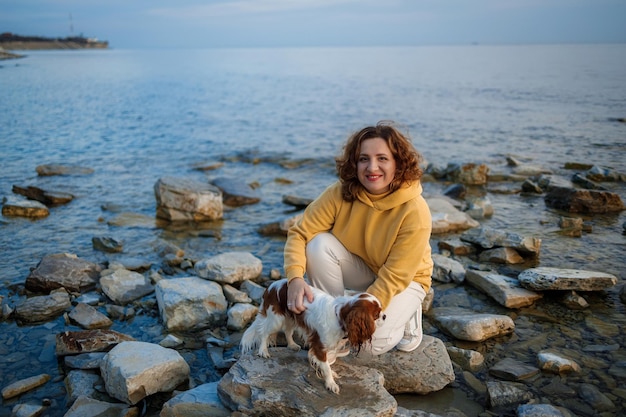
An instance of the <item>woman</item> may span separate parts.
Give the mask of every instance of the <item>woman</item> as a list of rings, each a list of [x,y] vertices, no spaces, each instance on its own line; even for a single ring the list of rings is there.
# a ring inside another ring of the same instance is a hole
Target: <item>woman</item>
[[[295,314],[304,311],[304,299],[313,300],[311,289],[303,277],[305,273],[312,285],[334,296],[344,295],[344,290],[366,291],[379,299],[386,316],[385,323],[377,329],[372,340],[372,354],[379,355],[395,347],[403,351],[411,351],[418,347],[422,338],[422,302],[431,285],[432,263],[429,240],[432,226],[429,208],[422,195],[420,157],[408,138],[390,124],[381,122],[374,126],[366,127],[355,133],[348,139],[342,155],[335,161],[340,180],[329,187],[307,207],[301,220],[290,228],[284,250],[285,270],[288,280],[288,306]],[[335,354],[342,357],[349,353],[349,348]]]

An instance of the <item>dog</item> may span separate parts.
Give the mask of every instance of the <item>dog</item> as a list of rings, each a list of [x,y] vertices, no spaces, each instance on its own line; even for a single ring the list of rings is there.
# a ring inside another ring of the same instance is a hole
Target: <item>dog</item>
[[[347,342],[355,349],[357,354],[365,344],[369,343],[376,328],[385,318],[379,300],[373,295],[366,293],[358,293],[354,295],[334,297],[311,286],[315,300],[309,304],[305,297],[306,310],[300,314],[292,313],[287,306],[287,279],[282,279],[274,282],[265,290],[260,308],[254,321],[244,333],[240,343],[241,352],[245,354],[257,348],[257,355],[266,358],[270,357],[268,346],[278,331],[283,331],[290,349],[297,351],[301,348],[293,339],[293,333],[297,332],[305,337],[309,347],[308,358],[311,365],[324,380],[325,388],[338,395],[340,389],[334,379],[338,376],[331,369],[329,361],[329,352],[334,353]]]

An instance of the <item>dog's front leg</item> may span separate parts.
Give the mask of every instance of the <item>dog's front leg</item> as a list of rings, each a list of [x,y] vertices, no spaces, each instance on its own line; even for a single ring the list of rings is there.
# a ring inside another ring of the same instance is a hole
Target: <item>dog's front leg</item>
[[[310,362],[312,366],[316,371],[324,380],[325,388],[334,393],[339,394],[340,389],[339,385],[335,382],[334,377],[337,376],[330,366],[327,360],[326,352],[318,356],[323,356],[325,360],[319,359],[317,354],[310,349],[308,354]]]

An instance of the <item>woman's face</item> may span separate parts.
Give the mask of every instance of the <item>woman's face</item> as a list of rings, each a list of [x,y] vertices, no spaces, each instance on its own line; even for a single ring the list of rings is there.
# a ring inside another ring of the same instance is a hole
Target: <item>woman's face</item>
[[[389,191],[389,186],[394,178],[396,169],[396,162],[385,140],[381,138],[372,138],[364,140],[361,144],[360,154],[357,157],[357,177],[359,181],[369,193],[377,195]]]

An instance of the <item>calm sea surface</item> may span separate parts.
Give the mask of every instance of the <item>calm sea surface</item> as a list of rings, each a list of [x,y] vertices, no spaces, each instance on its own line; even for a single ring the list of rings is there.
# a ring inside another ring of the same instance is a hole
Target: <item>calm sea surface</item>
[[[14,292],[44,255],[66,251],[96,262],[128,256],[159,264],[153,245],[161,238],[178,245],[197,258],[232,250],[247,250],[263,259],[264,269],[281,268],[283,239],[258,235],[258,226],[284,218],[293,212],[280,201],[286,193],[312,198],[334,180],[333,158],[350,132],[382,119],[393,120],[405,127],[428,162],[444,167],[448,162],[478,162],[504,168],[506,154],[569,176],[562,168],[565,162],[592,163],[626,173],[626,124],[616,120],[626,117],[626,45],[550,45],[542,46],[471,46],[384,48],[26,51],[27,59],[0,62],[0,196],[12,195],[12,185],[33,185],[74,194],[77,198],[70,204],[52,209],[49,217],[40,220],[0,217],[0,294],[12,303],[19,299]],[[483,223],[543,238],[541,265],[605,271],[624,279],[626,237],[621,234],[626,214],[593,217],[594,231],[578,239],[560,237],[555,231],[559,214],[546,209],[542,198],[490,194],[496,213]],[[255,184],[263,202],[226,211],[225,220],[193,229],[154,226],[155,203],[153,185],[161,176],[184,176],[203,181],[216,177],[236,177]],[[6,367],[0,362],[0,386],[16,379],[15,363],[34,363],[32,374],[54,371],[53,338],[41,343],[39,358],[14,352],[32,344],[31,328],[21,328],[12,323],[0,323],[1,332],[15,334],[0,350],[13,358]],[[38,177],[34,169],[40,164],[73,164],[95,169],[87,176]],[[110,236],[125,242],[123,255],[107,255],[93,250],[91,239],[95,236]],[[146,335],[140,324],[115,326],[143,340],[159,341],[162,334]],[[125,212],[143,215],[146,220],[129,226],[114,226],[109,223]],[[624,307],[618,302],[603,311],[608,321],[624,321]],[[205,164],[225,160],[223,168],[205,172],[193,169],[194,164]],[[605,184],[609,188],[626,200],[625,184]],[[46,326],[54,333],[65,329],[61,319]],[[444,185],[426,184],[426,193],[438,193]],[[293,161],[298,167],[288,169],[276,162]]]

